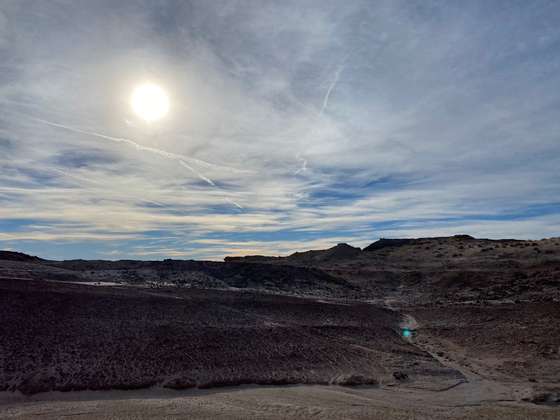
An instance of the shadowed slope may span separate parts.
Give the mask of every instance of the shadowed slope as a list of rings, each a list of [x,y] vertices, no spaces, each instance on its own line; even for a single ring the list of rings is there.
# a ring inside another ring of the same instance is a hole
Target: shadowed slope
[[[3,321],[0,325],[0,356],[3,361],[0,382],[0,390],[18,390],[30,394],[42,391],[147,387],[158,384],[174,388],[203,387],[243,384],[333,383],[355,385],[392,381],[394,370],[404,371],[411,378],[431,377],[454,378],[461,374],[442,366],[427,354],[400,339],[398,332],[399,315],[367,304],[338,304],[305,299],[246,293],[199,290],[118,288],[26,281],[4,281],[0,283],[0,315]]]

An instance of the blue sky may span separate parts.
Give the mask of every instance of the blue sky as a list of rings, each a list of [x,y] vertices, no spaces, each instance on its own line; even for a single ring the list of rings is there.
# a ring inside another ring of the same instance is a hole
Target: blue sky
[[[191,258],[220,259],[227,255],[285,254],[300,250],[328,247],[342,241],[363,247],[380,237],[416,237],[465,233],[480,237],[539,238],[560,235],[560,3],[555,1],[202,1],[50,1],[2,0],[0,10],[0,249],[14,249],[50,258]],[[147,124],[135,117],[128,101],[134,87],[146,81],[160,85],[170,94],[171,111],[165,119]]]

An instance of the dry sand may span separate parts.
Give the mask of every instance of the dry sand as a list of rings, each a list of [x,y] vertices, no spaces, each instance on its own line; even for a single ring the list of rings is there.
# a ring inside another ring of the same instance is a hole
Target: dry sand
[[[207,390],[174,391],[155,388],[135,391],[89,391],[62,393],[54,392],[39,394],[32,397],[24,397],[18,394],[3,393],[0,399],[0,419],[25,419],[29,418],[54,419],[70,418],[83,419],[194,419],[305,419],[309,418],[342,419],[397,419],[434,420],[451,418],[464,419],[560,419],[560,412],[557,408],[508,401],[511,397],[506,389],[493,389],[491,384],[464,383],[445,391],[424,390],[416,388],[349,388],[334,386],[246,386]]]

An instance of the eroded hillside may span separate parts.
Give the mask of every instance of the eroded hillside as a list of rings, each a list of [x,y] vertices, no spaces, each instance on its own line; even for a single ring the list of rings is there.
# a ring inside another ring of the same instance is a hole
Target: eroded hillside
[[[157,385],[174,388],[207,387],[246,384],[317,384],[376,385],[408,380],[455,380],[462,377],[459,372],[445,367],[427,353],[400,338],[400,316],[395,312],[362,303],[343,303],[248,293],[173,288],[157,290],[125,287],[102,287],[26,280],[0,280],[0,337],[0,357],[2,361],[0,375],[0,390],[20,391],[29,394],[50,390],[129,389]]]
[[[331,249],[296,253],[286,257],[227,258],[225,263],[198,261],[50,261],[13,252],[0,252],[1,328],[0,356],[2,361],[0,388],[31,393],[50,390],[134,388],[154,385],[175,388],[221,386],[239,384],[364,384],[441,390],[457,386],[479,395],[490,394],[494,399],[556,404],[560,399],[560,238],[533,241],[476,239],[465,235],[451,237],[391,240],[379,240],[362,250],[341,243]],[[400,336],[405,327],[412,332],[409,338]]]

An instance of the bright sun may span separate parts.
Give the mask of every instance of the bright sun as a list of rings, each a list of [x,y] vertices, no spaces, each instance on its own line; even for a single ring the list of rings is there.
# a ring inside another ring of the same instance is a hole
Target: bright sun
[[[158,85],[150,83],[146,83],[136,87],[133,91],[130,100],[131,107],[137,116],[149,123],[159,120],[164,117],[168,113],[170,106],[169,98],[166,92]]]

